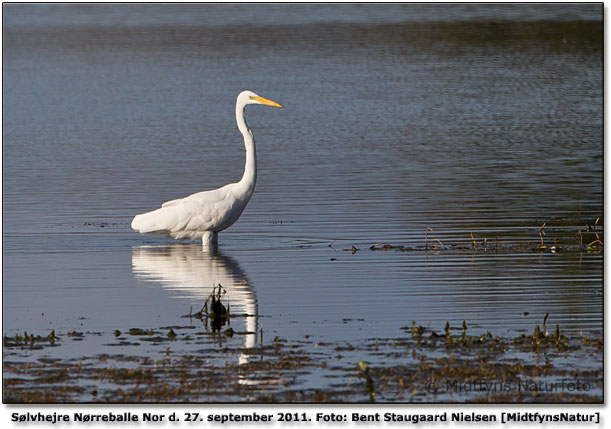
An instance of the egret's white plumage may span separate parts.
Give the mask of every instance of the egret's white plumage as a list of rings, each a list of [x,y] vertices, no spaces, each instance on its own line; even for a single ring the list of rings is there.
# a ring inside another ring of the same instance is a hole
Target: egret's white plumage
[[[165,203],[157,210],[135,216],[130,226],[137,232],[164,234],[176,238],[202,239],[202,244],[206,246],[217,242],[217,233],[232,225],[240,216],[254,192],[257,174],[255,141],[252,132],[248,127],[244,118],[244,108],[250,104],[263,104],[275,107],[284,107],[277,103],[259,96],[251,91],[243,91],[238,95],[236,103],[236,119],[239,131],[243,134],[246,153],[246,159],[243,177],[239,182],[226,185],[218,189],[196,193],[181,199],[172,200]]]

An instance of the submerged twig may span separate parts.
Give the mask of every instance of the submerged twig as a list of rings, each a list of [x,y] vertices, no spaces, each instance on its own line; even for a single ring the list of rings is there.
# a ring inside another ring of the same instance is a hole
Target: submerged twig
[[[541,242],[541,247],[545,247],[543,237],[545,234],[544,228],[545,228],[546,223],[543,223],[540,229],[539,230],[539,234]]]
[[[433,228],[428,226],[425,229],[425,250],[428,250],[428,231],[431,230],[429,231],[433,232]]]

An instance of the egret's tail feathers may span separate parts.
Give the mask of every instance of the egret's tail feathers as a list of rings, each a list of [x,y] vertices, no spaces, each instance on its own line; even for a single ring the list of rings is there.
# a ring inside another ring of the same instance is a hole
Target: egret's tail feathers
[[[136,215],[133,219],[131,225],[132,229],[137,232],[142,233],[164,232],[167,228],[159,222],[159,210],[155,210],[147,213]]]

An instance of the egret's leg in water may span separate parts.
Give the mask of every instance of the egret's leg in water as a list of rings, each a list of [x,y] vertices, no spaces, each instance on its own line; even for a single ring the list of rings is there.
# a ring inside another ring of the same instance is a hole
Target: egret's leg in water
[[[215,232],[211,231],[207,231],[203,234],[202,239],[202,244],[203,248],[210,248],[218,243],[218,234]]]

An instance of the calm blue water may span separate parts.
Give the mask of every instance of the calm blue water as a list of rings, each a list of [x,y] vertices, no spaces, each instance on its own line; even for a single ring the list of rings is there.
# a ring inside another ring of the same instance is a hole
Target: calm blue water
[[[100,335],[47,353],[97,354],[115,331],[190,323],[179,316],[200,308],[214,284],[222,283],[234,310],[247,315],[236,322],[249,333],[263,329],[267,338],[350,340],[398,336],[411,321],[436,328],[468,320],[470,329],[504,334],[531,330],[549,312],[549,322],[572,332],[602,330],[603,257],[601,253],[523,251],[518,244],[540,244],[539,228],[545,223],[545,244],[578,245],[578,231],[600,219],[596,229],[602,236],[603,218],[603,34],[601,5],[151,5],[85,4],[55,5],[5,4],[3,35],[3,334],[86,331]],[[259,175],[256,192],[240,220],[220,236],[219,256],[202,255],[199,246],[136,234],[128,227],[133,215],[156,208],[165,201],[240,180],[244,161],[243,144],[234,122],[234,98],[245,88],[285,105],[286,110],[249,107],[246,115],[257,141]],[[472,240],[502,243],[507,251],[423,251],[426,227],[432,243],[469,246]],[[375,242],[416,247],[412,252],[368,251]],[[232,339],[236,345],[256,340],[248,335]],[[591,242],[597,237],[591,230],[582,239]]]

